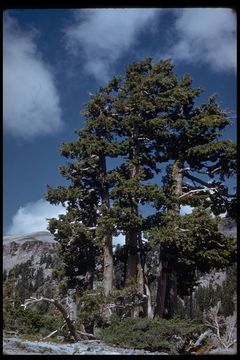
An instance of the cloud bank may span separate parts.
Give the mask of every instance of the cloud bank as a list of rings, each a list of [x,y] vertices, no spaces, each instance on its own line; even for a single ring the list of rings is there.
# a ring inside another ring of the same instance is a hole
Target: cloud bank
[[[193,8],[176,11],[176,20],[174,24],[176,36],[176,41],[171,48],[167,56],[171,57],[175,60],[187,63],[201,64],[202,63],[208,64],[212,70],[219,71],[235,71],[236,67],[236,15],[231,9],[219,8]]]
[[[22,235],[34,232],[43,231],[47,230],[48,223],[47,218],[51,218],[56,217],[60,214],[65,214],[66,210],[63,206],[59,205],[54,206],[42,199],[38,200],[39,201],[29,203],[19,208],[14,216],[13,216],[11,224],[7,230],[7,235]]]
[[[20,29],[16,20],[5,13],[3,25],[3,108],[4,130],[8,133],[18,137],[25,138],[33,137],[44,134],[51,134],[59,130],[63,124],[61,117],[61,110],[59,102],[59,96],[54,81],[53,75],[45,61],[42,58],[34,41],[34,32],[25,33]]]
[[[148,28],[148,31],[154,27],[155,23],[156,15],[161,13],[159,9],[88,9],[84,10],[78,10],[74,12],[75,23],[64,30],[66,42],[66,48],[73,54],[77,55],[80,53],[84,55],[85,59],[84,69],[87,73],[92,75],[99,80],[104,80],[108,79],[111,67],[125,52],[129,51],[133,52],[136,45],[141,39],[139,37],[142,30]]]

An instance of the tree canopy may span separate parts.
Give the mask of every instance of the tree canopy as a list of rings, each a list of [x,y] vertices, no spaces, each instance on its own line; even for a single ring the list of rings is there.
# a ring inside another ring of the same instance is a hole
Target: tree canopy
[[[126,237],[126,269],[125,286],[131,280],[135,281],[142,296],[150,301],[146,268],[144,261],[144,255],[146,248],[143,243],[143,233],[152,247],[160,247],[159,285],[158,300],[161,304],[157,315],[163,316],[165,308],[171,318],[174,311],[174,297],[185,293],[195,285],[195,269],[205,272],[214,267],[224,267],[234,260],[236,244],[234,239],[223,236],[218,230],[219,214],[227,211],[233,217],[235,202],[235,194],[229,194],[227,179],[233,178],[236,173],[236,145],[230,140],[221,138],[222,130],[231,123],[225,111],[218,105],[216,95],[211,96],[208,101],[200,106],[194,104],[202,92],[201,88],[193,88],[191,76],[187,74],[178,80],[171,60],[161,60],[153,64],[151,57],[127,66],[124,76],[116,76],[92,95],[82,112],[85,118],[84,128],[76,131],[77,139],[61,145],[61,154],[70,161],[60,168],[60,173],[70,182],[70,186],[48,187],[45,197],[52,204],[61,204],[66,207],[66,214],[49,220],[49,230],[54,234],[60,245],[60,250],[71,286],[83,287],[83,275],[90,274],[91,282],[101,271],[105,296],[111,294],[114,284],[114,267],[112,243],[112,237],[122,232]],[[192,214],[182,216],[179,209],[186,204],[194,208]]]

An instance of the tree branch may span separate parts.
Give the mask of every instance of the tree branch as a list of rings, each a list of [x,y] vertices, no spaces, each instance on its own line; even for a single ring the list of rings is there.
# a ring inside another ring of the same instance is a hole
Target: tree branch
[[[198,189],[190,190],[190,191],[179,196],[179,199],[189,195],[192,195],[193,193],[197,193],[209,191],[216,191],[216,188],[201,188],[203,189]]]
[[[52,336],[56,333],[57,333],[58,330],[55,330],[48,335],[40,339],[43,340],[44,340],[51,337]]]
[[[52,304],[54,304],[56,308],[60,311],[68,327],[70,333],[73,337],[75,341],[79,341],[80,339],[79,335],[77,333],[74,324],[73,326],[73,321],[71,320],[68,312],[64,307],[58,300],[44,297],[37,298],[31,297],[28,299],[26,299],[24,304],[22,304],[20,305],[24,307],[24,310],[29,306],[33,304],[38,303],[43,301]]]
[[[196,177],[191,174],[189,174],[189,172],[185,170],[184,171],[184,176],[185,176],[190,179],[190,180],[195,181],[202,185],[206,187],[211,187],[211,184],[210,184],[203,180]]]

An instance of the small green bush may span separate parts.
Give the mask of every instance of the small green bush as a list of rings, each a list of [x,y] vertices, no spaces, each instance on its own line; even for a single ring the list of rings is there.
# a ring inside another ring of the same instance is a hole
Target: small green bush
[[[151,320],[146,318],[126,318],[121,321],[114,322],[108,327],[103,328],[101,331],[100,338],[107,343],[114,344],[125,347],[130,347],[140,349],[144,349],[152,351],[165,351],[172,354],[177,354],[179,350],[173,336],[176,335],[186,340],[195,338],[204,330],[204,326],[190,321],[177,319],[165,320],[167,319],[154,320],[156,319]]]
[[[34,335],[38,334],[42,336],[46,336],[51,332],[61,327],[63,321],[61,315],[57,316],[54,314],[49,313],[47,314],[41,314],[35,309],[29,308],[25,310],[19,307],[9,307],[4,307],[3,317],[4,321],[4,325],[6,330],[17,331],[21,334],[30,334]]]

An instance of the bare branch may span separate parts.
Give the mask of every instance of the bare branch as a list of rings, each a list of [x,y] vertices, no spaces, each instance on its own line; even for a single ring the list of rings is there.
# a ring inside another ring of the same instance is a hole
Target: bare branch
[[[44,340],[51,337],[52,336],[56,333],[57,333],[58,330],[55,330],[48,335],[40,339],[43,340]]]
[[[174,230],[179,230],[183,232],[190,232],[190,230],[188,229],[184,229],[176,226],[175,228],[174,226]]]
[[[90,167],[83,168],[79,171],[87,171],[91,169],[93,167],[88,166]]]
[[[69,312],[58,300],[44,297],[37,298],[31,297],[28,299],[26,299],[24,304],[22,304],[20,305],[24,307],[24,310],[29,306],[33,304],[38,303],[43,301],[52,304],[54,304],[56,308],[60,311],[68,327],[70,333],[73,337],[75,341],[79,341],[80,340],[79,336],[76,331],[74,324],[73,326],[73,321],[70,319]]]
[[[227,349],[236,343],[236,338],[235,340],[236,332],[236,326],[237,322],[236,317],[236,313],[226,318],[223,317],[218,314],[221,304],[220,300],[216,306],[212,307],[208,312],[207,314],[204,314],[205,318],[204,321],[206,325],[214,329],[215,333],[214,334],[221,346]],[[223,330],[224,328],[224,332],[222,335]]]
[[[92,226],[94,227],[89,227],[86,229],[91,230],[96,230],[97,228],[97,226]]]
[[[218,167],[214,169],[209,171],[211,174],[215,173],[217,171],[222,169],[221,165],[220,167]]]
[[[195,181],[200,184],[206,187],[210,187],[212,185],[203,180],[198,178],[195,176],[194,176],[187,171],[184,171],[184,176],[190,179],[190,180]]]
[[[190,190],[189,192],[185,193],[180,196],[179,195],[179,199],[189,195],[191,195],[194,193],[209,192],[212,191],[216,191],[216,188],[201,188],[203,189],[198,189]]]
[[[97,338],[92,334],[88,333],[78,330],[77,329],[77,333],[81,335],[85,336],[95,339]]]

